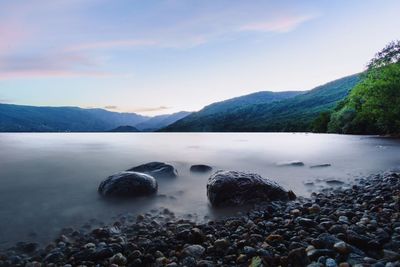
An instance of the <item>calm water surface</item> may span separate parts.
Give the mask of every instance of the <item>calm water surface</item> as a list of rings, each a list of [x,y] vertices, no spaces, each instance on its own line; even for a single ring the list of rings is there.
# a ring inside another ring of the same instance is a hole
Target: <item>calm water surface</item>
[[[211,209],[207,201],[205,189],[208,175],[190,174],[189,169],[191,164],[208,164],[217,169],[235,170],[253,172],[272,179],[300,195],[307,196],[313,190],[319,189],[327,185],[324,181],[328,179],[336,179],[346,181],[400,165],[400,140],[372,137],[307,134],[274,133],[266,134],[173,134],[161,133],[131,134],[106,133],[92,134],[46,133],[21,134],[7,133],[0,136],[0,247],[9,246],[18,241],[28,241],[45,242],[55,237],[63,227],[70,226],[79,227],[94,218],[101,222],[111,222],[113,216],[123,213],[135,214],[148,211],[155,208],[166,207],[179,214],[194,213],[197,219],[202,220],[206,216],[212,218],[226,213]],[[164,161],[172,164],[178,169],[179,178],[159,180],[159,189],[158,196],[148,199],[136,199],[117,203],[102,200],[97,193],[98,184],[109,175],[149,161]],[[305,163],[304,167],[279,167],[276,163],[297,160]],[[315,169],[308,168],[312,165],[330,163],[331,167]],[[314,186],[304,185],[310,181],[314,181]]]

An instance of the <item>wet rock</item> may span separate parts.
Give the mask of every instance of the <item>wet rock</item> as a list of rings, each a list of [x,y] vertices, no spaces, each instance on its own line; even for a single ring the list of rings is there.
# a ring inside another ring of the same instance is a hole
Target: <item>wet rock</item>
[[[309,260],[316,260],[322,256],[335,257],[336,253],[334,250],[328,249],[314,249],[307,252],[307,256],[311,259]]]
[[[303,218],[299,217],[298,219],[297,217],[297,222],[302,226],[308,228],[313,228],[317,226],[318,224],[314,220],[307,218]]]
[[[151,176],[147,174],[137,172],[129,171],[118,173],[109,177],[100,184],[98,191],[101,195],[108,197],[131,197],[146,196],[154,194],[157,192],[158,186],[157,181]]]
[[[118,265],[118,266],[122,266],[126,264],[127,263],[127,259],[126,258],[122,253],[118,253],[116,254],[111,258],[111,262]]]
[[[238,264],[242,264],[247,262],[247,260],[248,260],[246,255],[242,254],[241,254],[237,257],[236,261]]]
[[[291,194],[276,183],[270,180],[262,178],[262,177],[256,174],[233,171],[216,171],[209,179],[207,185],[207,195],[209,200],[213,206],[237,206],[250,203],[254,203],[262,201],[268,201],[281,200],[286,201],[292,199],[295,194]]]
[[[188,237],[189,237],[188,239],[191,243],[196,244],[200,244],[205,241],[206,238],[203,232],[198,228],[192,228]]]
[[[200,172],[198,173],[210,172],[212,169],[212,167],[207,165],[200,164],[198,165],[193,165],[190,167],[190,171],[193,172]]]
[[[218,250],[223,250],[228,247],[229,247],[230,244],[228,240],[226,239],[219,239],[214,242],[214,247]]]
[[[16,246],[16,250],[20,251],[20,252],[29,254],[35,252],[39,246],[39,244],[35,243],[18,242]]]
[[[331,258],[330,258],[326,259],[326,261],[325,266],[328,267],[336,267],[338,266],[335,260]]]
[[[333,246],[336,251],[341,254],[347,254],[351,252],[351,247],[348,245],[343,241],[340,241],[336,243],[335,242],[334,246]]]
[[[300,267],[305,266],[310,263],[305,249],[303,248],[298,248],[290,251],[287,259],[290,266],[296,267]]]
[[[333,179],[328,179],[330,180],[325,180],[325,182],[329,185],[342,185],[345,183],[339,180]]]
[[[300,161],[289,161],[285,162],[281,162],[277,163],[277,166],[282,166],[280,167],[286,166],[290,166],[299,167],[304,166],[304,163]]]
[[[310,213],[319,213],[321,209],[319,205],[314,203],[311,207],[308,208],[310,209],[308,209]]]
[[[49,263],[55,263],[63,261],[64,255],[63,253],[59,251],[54,251],[56,252],[52,252],[46,255],[45,259],[44,257],[44,262]]]
[[[311,168],[322,168],[329,167],[332,165],[330,164],[319,164],[317,165],[313,165],[309,167]]]
[[[185,248],[184,249],[182,253],[187,256],[190,256],[195,258],[198,259],[202,256],[205,251],[205,248],[200,245],[190,245]]]
[[[172,165],[160,162],[151,162],[145,164],[134,167],[126,171],[128,171],[139,172],[148,174],[156,178],[171,177],[175,177],[179,176],[177,171]]]

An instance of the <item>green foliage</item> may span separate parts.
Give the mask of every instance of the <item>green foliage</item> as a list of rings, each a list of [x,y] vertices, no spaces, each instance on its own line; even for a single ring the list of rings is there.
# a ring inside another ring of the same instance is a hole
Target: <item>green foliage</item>
[[[317,118],[313,121],[312,127],[312,131],[318,133],[326,133],[328,129],[328,123],[330,122],[331,112],[329,111],[323,111],[325,112],[321,112]]]
[[[337,107],[335,112],[331,116],[327,131],[332,132],[351,134],[381,134],[398,135],[400,131],[400,42],[393,42],[376,55],[376,57],[368,64],[369,69],[365,74],[362,81],[353,90],[346,100]]]
[[[395,63],[399,62],[400,58],[400,42],[398,39],[397,41],[393,41],[389,43],[386,47],[376,54],[374,58],[368,63],[368,70],[370,70],[386,66]]]

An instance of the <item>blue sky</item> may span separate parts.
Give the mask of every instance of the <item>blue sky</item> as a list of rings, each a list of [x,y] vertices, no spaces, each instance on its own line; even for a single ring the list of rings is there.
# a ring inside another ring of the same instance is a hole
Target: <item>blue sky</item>
[[[193,0],[137,1],[131,0],[0,0],[0,102],[34,105],[100,107],[115,111],[135,112],[150,115],[175,112],[181,110],[198,110],[209,103],[261,90],[281,91],[288,90],[306,90],[335,79],[362,71],[370,58],[391,40],[399,39],[400,20],[398,16],[400,1],[396,0],[279,1]]]

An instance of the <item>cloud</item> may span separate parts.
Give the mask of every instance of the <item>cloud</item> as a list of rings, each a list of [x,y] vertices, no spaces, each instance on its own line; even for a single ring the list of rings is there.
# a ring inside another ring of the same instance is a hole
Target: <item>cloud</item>
[[[110,73],[106,72],[90,71],[68,71],[46,70],[30,70],[28,71],[16,71],[0,72],[0,80],[24,79],[39,78],[68,78],[87,77],[102,78],[109,77],[113,77],[114,75]]]
[[[130,110],[133,112],[151,112],[160,111],[164,110],[171,109],[171,107],[163,106],[159,106],[157,107],[140,107],[132,109]]]
[[[104,106],[104,109],[115,110],[119,109],[118,108],[118,106],[112,105],[111,105]]]
[[[100,49],[121,48],[130,48],[139,47],[154,46],[158,44],[159,44],[159,42],[154,40],[136,39],[128,39],[124,40],[117,40],[101,41],[88,43],[84,43],[72,46],[65,48],[66,51],[76,51],[85,50]]]
[[[29,34],[25,31],[23,26],[22,24],[14,20],[5,21],[4,20],[0,21],[0,55],[2,54],[6,54],[13,50],[17,47],[27,38]]]
[[[0,80],[10,79],[33,78],[56,77],[100,77],[113,76],[113,74],[108,72],[98,70],[99,64],[97,61],[83,54],[75,53],[47,53],[49,54],[25,55],[12,55],[0,57]]]
[[[273,20],[269,20],[265,21],[246,24],[240,27],[239,30],[242,31],[266,32],[284,33],[289,32],[293,30],[303,23],[310,20],[315,18],[317,16],[305,15],[300,16],[286,16],[278,18]]]

